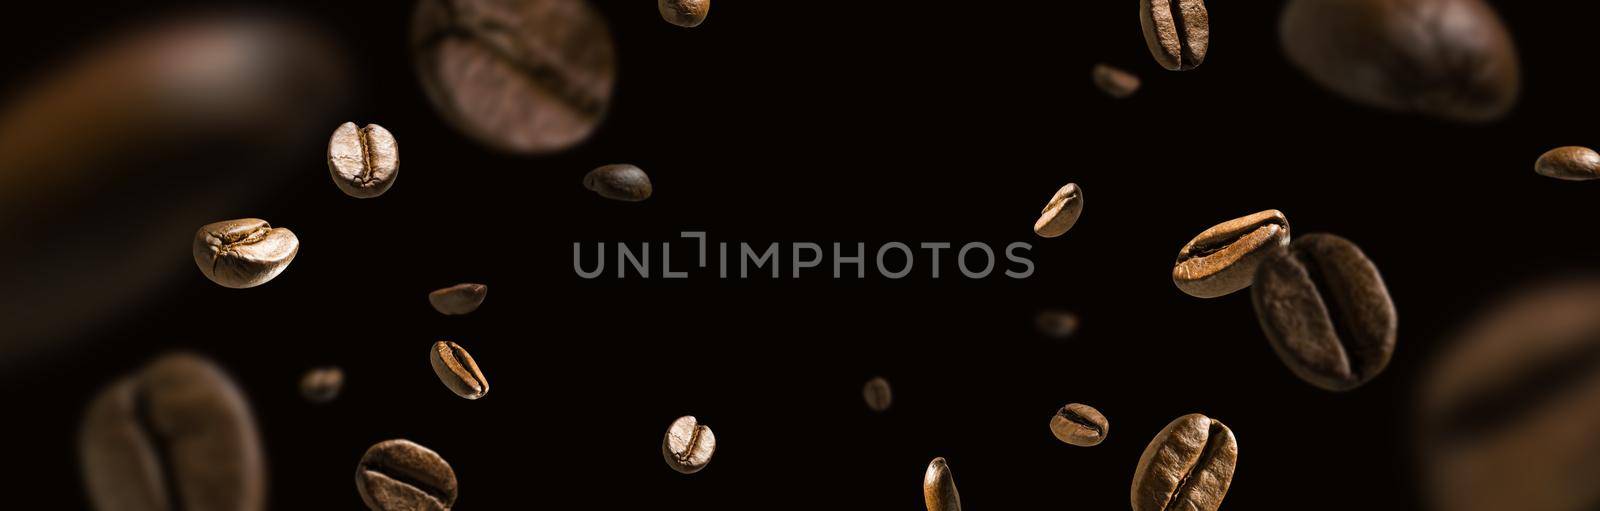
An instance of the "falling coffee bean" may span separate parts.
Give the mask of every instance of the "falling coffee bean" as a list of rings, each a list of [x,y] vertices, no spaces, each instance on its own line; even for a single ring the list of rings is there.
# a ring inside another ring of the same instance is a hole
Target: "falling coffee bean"
[[[452,341],[436,341],[430,352],[430,363],[434,371],[443,384],[458,396],[471,400],[475,400],[484,397],[489,390],[489,385],[470,354],[462,347]]]
[[[1237,460],[1237,446],[1231,430],[1221,422],[1199,414],[1190,414],[1174,420],[1152,439],[1142,454],[1134,476],[1130,497],[1133,511],[1158,511],[1177,510],[1214,511],[1218,509],[1229,488]]]
[[[649,178],[639,167],[626,164],[616,164],[598,167],[585,175],[583,182],[585,188],[609,199],[634,202],[645,200],[651,196],[653,188]]]
[[[1202,0],[1139,0],[1140,16],[1147,46],[1158,63],[1170,71],[1191,70],[1204,63],[1209,45],[1209,14]]]
[[[344,378],[342,370],[337,367],[322,367],[307,371],[303,376],[300,382],[301,393],[307,401],[318,404],[330,402],[336,398],[342,389]]]
[[[1313,234],[1298,239],[1287,248],[1278,250],[1260,264],[1251,298],[1264,333],[1282,361],[1300,378],[1318,387],[1332,391],[1346,391],[1360,386],[1378,375],[1388,364],[1396,343],[1396,312],[1379,271],[1358,247],[1341,237],[1325,234]]]
[[[356,473],[356,487],[361,498],[368,508],[375,511],[448,511],[456,500],[458,491],[455,473],[448,463],[434,451],[405,439],[395,439],[378,443],[369,448],[361,458]]]
[[[445,120],[470,137],[497,150],[520,154],[544,154],[563,150],[585,141],[602,121],[610,102],[616,75],[616,58],[612,37],[602,16],[585,0],[426,0],[418,2],[412,21],[411,40],[420,79],[435,108]]]
[[[923,486],[925,502],[928,511],[961,511],[960,497],[953,479],[953,476],[944,458],[938,457],[932,460],[926,469]]]
[[[299,246],[298,238],[287,228],[274,228],[264,220],[249,218],[214,223],[203,226],[197,231],[192,248],[195,262],[204,275],[214,282],[225,287],[240,289],[258,286],[271,280],[285,270],[297,254]]]
[[[351,197],[360,198],[372,198],[385,193],[397,178],[399,163],[397,144],[391,132],[373,123],[358,129],[355,123],[346,122],[335,131],[330,140],[327,152],[327,163],[334,182],[338,188]]]
[[[1482,0],[1292,0],[1283,11],[1279,35],[1289,60],[1316,83],[1351,101],[1390,110],[1421,113],[1455,121],[1486,122],[1501,118],[1514,107],[1520,86],[1519,63],[1511,36],[1493,9]]]
[[[670,23],[683,27],[695,27],[703,23],[707,16],[711,0],[658,0],[658,8],[662,17]]]
[[[428,296],[429,302],[436,311],[446,315],[464,315],[475,311],[482,303],[486,297],[487,285],[472,283],[463,283],[430,292]]]
[[[1095,85],[1104,93],[1113,98],[1122,99],[1132,96],[1141,87],[1141,81],[1139,77],[1127,71],[1103,63],[1095,65],[1092,71],[1092,78]]]
[[[1100,444],[1108,433],[1109,424],[1106,418],[1095,408],[1083,404],[1073,403],[1060,408],[1050,422],[1050,429],[1057,439],[1070,445],[1087,447]]]
[[[1290,229],[1286,217],[1278,210],[1267,210],[1219,224],[1204,231],[1181,249],[1173,269],[1172,278],[1177,287],[1186,294],[1201,298],[1214,298],[1227,295],[1250,286],[1254,280],[1257,265],[1275,249],[1288,244],[1290,239]]]
[[[1074,183],[1069,183],[1057,191],[1043,210],[1040,217],[1035,223],[1034,232],[1039,236],[1046,238],[1055,238],[1064,234],[1074,226],[1081,214],[1084,206],[1083,192],[1079,186]]]
[[[883,412],[887,410],[892,402],[892,396],[890,384],[884,377],[874,377],[867,382],[863,389],[863,395],[869,409],[875,412]]]
[[[1056,339],[1067,339],[1077,332],[1081,321],[1078,315],[1069,311],[1047,310],[1039,313],[1036,318],[1036,325],[1040,333],[1048,337]]]
[[[716,447],[715,437],[710,428],[700,423],[692,416],[683,416],[674,421],[665,435],[662,446],[662,454],[670,468],[682,474],[692,474],[704,469],[711,459]]]
[[[1585,147],[1568,146],[1555,149],[1545,153],[1537,160],[1535,169],[1538,174],[1553,178],[1572,181],[1580,181],[1600,179],[1600,153]]]
[[[167,510],[258,511],[265,508],[266,470],[258,432],[245,397],[223,370],[204,358],[187,353],[162,356],[135,374],[110,384],[88,405],[78,437],[79,455],[88,496],[95,509],[102,511],[163,511]]]

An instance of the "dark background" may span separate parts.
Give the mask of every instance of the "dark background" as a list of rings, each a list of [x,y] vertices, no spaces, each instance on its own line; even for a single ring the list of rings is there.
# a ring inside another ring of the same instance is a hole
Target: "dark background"
[[[404,156],[400,179],[381,199],[351,200],[330,184],[320,146],[307,146],[300,177],[224,218],[255,216],[295,230],[304,246],[289,270],[268,285],[245,291],[223,289],[188,267],[128,314],[2,376],[9,458],[27,461],[20,482],[56,509],[84,507],[73,441],[81,408],[101,384],[176,347],[206,353],[228,367],[252,399],[268,450],[274,509],[358,509],[353,467],[369,444],[401,436],[438,450],[458,472],[461,509],[518,509],[553,503],[585,507],[921,509],[920,480],[930,458],[946,456],[968,508],[1126,509],[1134,465],[1148,440],[1174,417],[1200,411],[1232,426],[1241,450],[1227,509],[1415,509],[1423,506],[1410,427],[1416,383],[1461,323],[1525,280],[1599,267],[1600,243],[1590,232],[1597,184],[1560,182],[1532,173],[1534,158],[1555,145],[1597,144],[1589,56],[1599,3],[1494,1],[1514,34],[1523,62],[1524,93],[1517,111],[1494,125],[1459,125],[1354,106],[1316,88],[1286,63],[1277,46],[1277,2],[1211,2],[1212,49],[1203,67],[1183,74],[1160,70],[1144,48],[1134,2],[851,2],[828,4],[719,0],[703,26],[687,30],[664,23],[650,2],[600,1],[617,42],[620,76],[608,119],[588,143],[553,157],[496,155],[452,131],[430,108],[414,76],[405,40],[411,5],[384,1],[304,2],[284,9],[320,23],[352,52],[359,97],[332,121],[378,122],[396,134]],[[1383,271],[1401,318],[1398,349],[1388,372],[1359,390],[1333,395],[1300,382],[1283,367],[1258,331],[1247,292],[1209,301],[1184,296],[1170,282],[1171,262],[1184,242],[1215,223],[1270,207],[1285,211],[1295,233],[1332,232],[1357,242]],[[572,270],[572,243],[674,241],[681,230],[708,230],[712,242],[1032,242],[1037,272],[1027,280],[950,278],[928,279],[925,256],[911,279],[830,280],[823,269],[801,279],[579,279]],[[203,2],[48,3],[0,22],[8,89],[76,52],[95,36]],[[665,467],[658,448],[667,424],[686,413],[713,427],[720,446],[706,471],[686,477]],[[424,351],[438,338],[459,341],[477,358],[494,390],[475,403],[452,396],[429,370]],[[637,204],[603,200],[580,187],[585,171],[617,161],[637,164],[651,174],[656,196]],[[1059,443],[1047,430],[1050,414],[1067,401],[1097,406],[1112,424],[1106,443],[1083,449]],[[1052,192],[1069,181],[1084,187],[1087,211],[1066,237],[1042,241],[1029,228]],[[471,316],[445,318],[428,308],[426,292],[466,280],[490,285],[487,303]],[[346,369],[347,389],[331,406],[305,404],[295,388],[303,370],[332,363]],[[1143,75],[1145,88],[1129,100],[1111,100],[1093,89],[1088,70],[1100,61]],[[1085,326],[1069,341],[1048,341],[1032,330],[1036,311],[1060,307],[1081,312]],[[894,407],[881,416],[865,410],[860,385],[880,373],[894,384]]]

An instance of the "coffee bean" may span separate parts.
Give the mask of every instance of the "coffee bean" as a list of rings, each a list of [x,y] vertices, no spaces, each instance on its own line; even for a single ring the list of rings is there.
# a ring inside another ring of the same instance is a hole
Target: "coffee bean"
[[[1139,77],[1127,71],[1103,63],[1095,65],[1092,71],[1092,78],[1095,85],[1104,93],[1113,98],[1122,99],[1132,96],[1141,87],[1141,81]]]
[[[1158,63],[1168,70],[1191,70],[1199,66],[1205,59],[1209,44],[1209,14],[1202,0],[1139,0],[1141,21],[1147,46]]]
[[[405,439],[395,439],[381,442],[370,447],[361,458],[356,473],[356,487],[361,498],[368,508],[375,511],[448,511],[456,500],[458,492],[456,476],[450,465],[434,451]]]
[[[959,493],[954,482],[952,474],[944,458],[938,456],[930,462],[925,473],[923,490],[927,511],[961,511],[961,506]]]
[[[1254,280],[1257,266],[1274,249],[1289,244],[1290,228],[1285,216],[1277,210],[1267,210],[1219,224],[1201,233],[1182,248],[1174,265],[1172,277],[1177,287],[1186,294],[1201,298],[1214,298],[1230,294],[1250,286]]]
[[[1493,9],[1482,0],[1292,0],[1284,10],[1280,24],[1280,37],[1288,60],[1322,87],[1356,103],[1390,110],[1421,113],[1455,121],[1484,122],[1501,119],[1515,104],[1520,86],[1519,63],[1511,36]]]
[[[489,385],[473,359],[465,349],[452,341],[436,341],[430,352],[430,363],[434,371],[443,384],[458,396],[471,400],[475,400],[484,397],[489,390]]]
[[[1133,511],[1160,511],[1175,510],[1214,511],[1218,509],[1229,488],[1237,460],[1237,446],[1231,430],[1221,422],[1199,414],[1190,414],[1174,420],[1152,439],[1142,454],[1135,473],[1130,497]]]
[[[486,297],[487,285],[472,283],[463,283],[430,292],[428,296],[429,302],[436,311],[446,315],[463,315],[475,311],[482,303]]]
[[[867,382],[863,389],[863,395],[869,409],[875,412],[883,412],[887,410],[892,402],[892,396],[890,384],[884,377],[874,377]]]
[[[342,370],[337,367],[322,367],[307,371],[303,376],[300,383],[301,393],[307,401],[318,404],[330,402],[338,396],[342,388],[344,378]]]
[[[419,2],[413,17],[411,39],[420,79],[437,112],[458,130],[493,149],[520,154],[544,154],[563,150],[586,140],[605,117],[616,76],[616,58],[612,38],[603,18],[584,0],[427,0]]]
[[[694,416],[683,416],[674,421],[665,435],[662,446],[662,454],[669,467],[682,474],[693,474],[705,468],[710,461],[716,447],[716,438],[709,427],[699,423]]]
[[[249,218],[211,223],[197,230],[192,248],[195,262],[205,276],[214,282],[225,287],[240,289],[258,286],[271,280],[285,270],[297,254],[299,246],[298,238],[287,228],[274,228],[264,220]]]
[[[1535,169],[1538,174],[1553,178],[1572,181],[1580,181],[1600,179],[1600,153],[1585,147],[1568,146],[1555,149],[1545,153],[1537,160]]]
[[[1046,238],[1053,238],[1061,236],[1073,227],[1082,213],[1084,201],[1082,189],[1074,183],[1069,183],[1057,191],[1043,210],[1040,217],[1035,223],[1034,232],[1039,236]]]
[[[391,133],[379,125],[371,124],[359,129],[353,122],[346,122],[335,131],[330,140],[327,152],[327,163],[334,182],[347,195],[357,198],[373,198],[385,193],[397,178],[399,163],[397,144]]]
[[[637,202],[645,200],[651,196],[653,188],[648,176],[638,167],[626,164],[616,164],[598,167],[585,175],[583,182],[585,188],[598,194],[603,197],[616,200]]]
[[[246,399],[224,371],[208,360],[192,354],[173,354],[157,359],[138,372],[111,384],[89,403],[78,437],[80,460],[88,496],[95,509],[102,511],[162,511],[167,510],[258,511],[265,508],[266,471],[258,432]]]
[[[1070,445],[1087,447],[1100,444],[1108,433],[1109,424],[1106,418],[1095,408],[1083,404],[1073,403],[1060,408],[1051,420],[1050,429],[1057,439]]]
[[[658,8],[663,18],[670,23],[683,27],[695,27],[703,23],[708,13],[711,0],[658,0]]]
[[[1383,280],[1377,269],[1358,247],[1343,238],[1326,234],[1313,234],[1298,239],[1287,248],[1278,250],[1261,263],[1252,292],[1252,299],[1263,332],[1282,361],[1301,379],[1325,390],[1346,391],[1361,386],[1381,373],[1388,365],[1396,343],[1397,316]]]

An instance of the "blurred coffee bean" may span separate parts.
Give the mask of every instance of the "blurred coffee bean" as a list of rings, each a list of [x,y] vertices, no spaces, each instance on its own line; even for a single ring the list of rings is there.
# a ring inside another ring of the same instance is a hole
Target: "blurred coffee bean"
[[[707,16],[711,0],[658,0],[658,8],[661,15],[665,20],[675,25],[683,27],[695,27],[703,23]]]
[[[329,142],[327,153],[327,163],[334,182],[339,189],[351,197],[360,198],[370,198],[379,196],[386,192],[397,178],[399,159],[396,140],[388,130],[376,124],[369,124],[361,129],[351,122],[347,122],[336,129]]]
[[[425,0],[418,3],[412,20],[411,39],[420,79],[438,113],[463,134],[495,149],[517,154],[543,154],[563,150],[586,140],[605,117],[616,76],[616,58],[612,38],[603,18],[584,0]]]
[[[489,390],[489,385],[470,354],[462,347],[452,341],[436,341],[430,352],[430,363],[434,371],[443,384],[458,396],[471,400],[475,400],[484,397]]]
[[[1075,334],[1080,325],[1080,319],[1078,315],[1069,311],[1047,310],[1039,313],[1036,318],[1036,325],[1040,333],[1048,337],[1058,339],[1066,339]]]
[[[257,429],[246,399],[224,371],[208,360],[192,354],[173,354],[157,359],[138,372],[111,384],[89,403],[78,437],[80,461],[89,499],[98,511],[163,511],[179,509],[197,511],[258,511],[265,508],[266,470]]]
[[[683,416],[674,421],[665,435],[662,446],[662,454],[669,467],[682,474],[693,474],[705,468],[710,461],[716,447],[715,436],[709,427],[699,423],[694,416]]]
[[[299,244],[297,237],[287,229],[273,227],[264,220],[249,218],[212,223],[201,227],[196,233],[192,248],[194,261],[205,276],[214,282],[225,287],[240,289],[258,286],[271,280],[284,271],[297,255]]]
[[[1034,231],[1038,236],[1046,238],[1053,238],[1061,236],[1073,227],[1083,211],[1084,203],[1083,193],[1080,187],[1074,183],[1069,183],[1056,192],[1041,213],[1040,218],[1035,222]]]
[[[433,308],[442,314],[449,315],[463,315],[473,312],[479,308],[486,297],[487,286],[483,284],[469,283],[463,283],[429,292],[428,299]]]
[[[1261,263],[1251,297],[1263,332],[1282,361],[1302,380],[1329,391],[1346,391],[1361,386],[1375,377],[1387,367],[1396,344],[1397,316],[1383,280],[1377,269],[1358,247],[1341,237],[1325,234],[1311,234],[1296,240],[1286,249],[1278,250]]]
[[[1173,269],[1172,278],[1177,287],[1186,294],[1201,298],[1214,298],[1230,294],[1250,286],[1254,280],[1256,269],[1262,260],[1276,248],[1289,244],[1290,228],[1286,217],[1278,210],[1267,210],[1216,225],[1201,233],[1181,249]]]
[[[1140,16],[1147,46],[1158,63],[1168,70],[1191,70],[1199,66],[1205,59],[1209,45],[1209,14],[1202,0],[1139,0]]]
[[[606,198],[624,201],[643,201],[651,196],[653,188],[648,176],[637,166],[625,164],[613,164],[597,168],[585,175],[583,182],[585,188]]]
[[[874,377],[867,382],[863,389],[863,397],[869,409],[875,412],[883,412],[887,410],[892,402],[892,391],[889,383],[884,377]]]
[[[1100,444],[1108,433],[1109,424],[1106,418],[1096,409],[1087,405],[1073,403],[1062,407],[1051,419],[1050,428],[1054,436],[1059,440],[1070,445],[1087,447]]]
[[[1229,488],[1237,461],[1237,446],[1231,430],[1220,422],[1200,414],[1190,414],[1174,420],[1152,439],[1141,456],[1134,478],[1131,493],[1132,510],[1137,511],[1158,511],[1177,510],[1214,511],[1218,509]]]
[[[953,479],[953,475],[943,457],[937,457],[930,462],[925,472],[923,491],[926,505],[928,511],[961,511],[961,504],[959,494]]]
[[[370,447],[360,460],[356,473],[356,487],[363,502],[373,511],[448,511],[457,499],[458,488],[455,473],[449,464],[434,451],[408,440],[395,439],[381,442]]]
[[[1292,0],[1283,12],[1279,34],[1288,59],[1315,82],[1345,98],[1361,104],[1397,111],[1418,112],[1454,121],[1485,122],[1500,119],[1515,105],[1520,86],[1519,63],[1511,36],[1496,13],[1482,0]]]
[[[1469,323],[1430,365],[1422,380],[1418,416],[1425,491],[1432,509],[1454,511],[1588,511],[1600,508],[1600,410],[1600,283],[1600,279],[1577,276],[1520,290]]]
[[[1535,169],[1538,174],[1553,178],[1572,181],[1582,181],[1600,178],[1600,153],[1585,147],[1568,146],[1554,149],[1545,153],[1537,160]]]
[[[337,367],[322,367],[307,371],[303,376],[300,382],[300,389],[303,396],[307,401],[318,404],[329,403],[337,397],[342,389],[344,378],[342,370]]]
[[[1140,77],[1124,70],[1102,63],[1094,66],[1092,70],[1092,78],[1095,85],[1104,93],[1113,98],[1122,99],[1132,96],[1141,86]]]

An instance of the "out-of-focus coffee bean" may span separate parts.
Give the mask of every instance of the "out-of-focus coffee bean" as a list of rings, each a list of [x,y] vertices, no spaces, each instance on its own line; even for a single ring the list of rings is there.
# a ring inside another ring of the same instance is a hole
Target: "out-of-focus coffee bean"
[[[250,218],[217,222],[201,227],[196,233],[192,249],[194,261],[205,276],[214,282],[225,287],[240,289],[258,286],[272,280],[288,267],[298,253],[299,243],[297,238],[289,229],[273,227],[264,220]]]
[[[1069,183],[1056,192],[1041,213],[1040,218],[1035,222],[1034,230],[1037,235],[1046,238],[1055,238],[1064,234],[1074,226],[1083,211],[1084,203],[1083,193],[1080,187],[1074,183]]]
[[[356,472],[356,487],[361,498],[368,508],[374,511],[447,511],[453,506],[458,494],[456,475],[450,465],[434,451],[408,440],[394,439],[375,444],[364,453]]]
[[[1048,337],[1056,339],[1066,339],[1075,334],[1080,326],[1081,321],[1078,315],[1070,311],[1046,310],[1039,313],[1036,318],[1036,325],[1040,333]]]
[[[1216,511],[1228,491],[1237,461],[1237,445],[1231,430],[1220,422],[1200,414],[1191,414],[1176,419],[1153,438],[1141,456],[1131,489],[1131,502],[1133,511],[1164,511],[1173,510]]]
[[[1140,16],[1147,46],[1158,63],[1168,70],[1178,71],[1195,69],[1205,60],[1209,45],[1209,15],[1203,0],[1139,0]]]
[[[1600,179],[1600,153],[1585,147],[1568,146],[1551,150],[1540,156],[1536,163],[1535,169],[1538,174],[1553,178],[1572,181],[1582,181]]]
[[[1088,447],[1100,444],[1108,434],[1109,424],[1106,418],[1096,409],[1087,405],[1073,403],[1062,407],[1051,419],[1050,428],[1053,434],[1058,440],[1071,445]]]
[[[889,382],[881,376],[872,378],[864,385],[863,392],[864,399],[869,409],[875,412],[884,412],[889,408],[892,402],[892,392]]]
[[[586,174],[583,183],[585,188],[609,199],[634,202],[642,201],[650,197],[653,191],[653,187],[649,178],[641,168],[626,164],[614,164],[597,168]]]
[[[327,163],[334,182],[339,189],[351,197],[360,198],[371,198],[379,196],[388,190],[397,178],[399,159],[396,140],[390,132],[381,126],[372,123],[359,129],[355,123],[347,122],[336,129],[329,142],[327,153]]]
[[[1122,99],[1130,97],[1137,92],[1141,85],[1141,80],[1138,76],[1119,68],[1102,63],[1094,66],[1091,73],[1094,84],[1104,93],[1113,98]]]
[[[464,315],[475,311],[486,298],[487,286],[482,284],[470,283],[463,283],[430,292],[428,296],[429,302],[436,311],[446,315]]]
[[[1289,244],[1290,230],[1286,217],[1278,210],[1267,210],[1216,225],[1201,233],[1182,248],[1174,265],[1172,278],[1176,286],[1185,293],[1200,298],[1214,298],[1227,295],[1250,286],[1254,280],[1256,268],[1273,249]]]
[[[1296,240],[1286,249],[1280,248],[1261,262],[1252,291],[1252,299],[1263,332],[1282,361],[1301,379],[1326,390],[1345,391],[1358,387],[1373,379],[1387,367],[1396,344],[1397,315],[1382,278],[1377,269],[1358,247],[1341,237],[1325,234],[1311,234]]]
[[[662,17],[668,22],[681,27],[695,27],[703,23],[707,16],[709,11],[711,0],[658,0],[658,9]]]
[[[342,370],[337,367],[322,367],[307,371],[302,377],[300,384],[300,388],[302,395],[307,401],[318,404],[328,403],[337,398],[343,386],[344,378]]]
[[[430,351],[430,363],[434,371],[443,384],[458,396],[471,400],[482,398],[489,390],[489,385],[471,355],[462,347],[452,341],[437,341]]]
[[[693,416],[683,416],[674,421],[665,435],[662,446],[662,454],[669,467],[682,474],[693,474],[705,468],[709,463],[716,449],[716,439],[710,428],[702,424]]]
[[[923,490],[927,511],[961,511],[961,500],[950,470],[945,459],[941,457],[932,459],[925,472]]]

